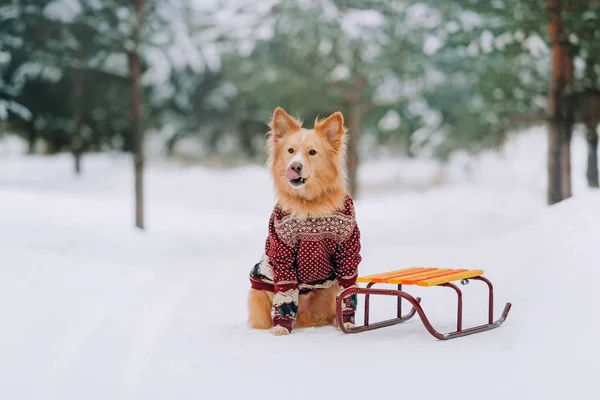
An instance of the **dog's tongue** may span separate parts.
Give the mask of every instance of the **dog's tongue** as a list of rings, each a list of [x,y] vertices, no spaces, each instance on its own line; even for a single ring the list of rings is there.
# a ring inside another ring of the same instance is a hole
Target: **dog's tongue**
[[[300,175],[295,171],[290,168],[288,168],[286,172],[286,177],[291,180],[294,180],[300,178]]]

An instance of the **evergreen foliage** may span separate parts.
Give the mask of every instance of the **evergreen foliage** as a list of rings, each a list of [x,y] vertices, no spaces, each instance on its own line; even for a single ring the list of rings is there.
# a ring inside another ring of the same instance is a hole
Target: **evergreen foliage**
[[[548,12],[544,1],[494,0],[437,1],[433,0],[303,0],[276,2],[217,0],[208,2],[147,0],[142,46],[145,128],[163,133],[166,152],[174,151],[183,137],[200,139],[209,154],[222,150],[224,142],[232,142],[231,153],[261,158],[267,122],[274,108],[280,105],[310,124],[317,117],[340,109],[359,136],[392,147],[400,145],[406,155],[429,152],[443,158],[460,148],[475,151],[501,145],[508,130],[545,120],[551,50],[547,39]],[[131,2],[122,0],[10,0],[0,7],[0,118],[31,143],[30,152],[40,151],[34,143],[41,142],[45,152],[70,151],[79,146],[84,151],[114,150],[131,151],[130,85],[127,60],[134,18]],[[576,63],[577,92],[597,91],[600,70],[600,30],[598,1],[583,1],[565,10],[565,22]]]

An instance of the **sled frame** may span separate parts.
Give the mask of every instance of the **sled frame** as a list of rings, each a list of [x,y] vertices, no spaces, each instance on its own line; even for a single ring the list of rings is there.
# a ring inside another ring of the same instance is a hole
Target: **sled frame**
[[[447,340],[483,332],[497,328],[503,324],[507,317],[511,308],[511,303],[506,303],[500,318],[494,321],[494,292],[492,283],[486,278],[481,275],[460,281],[465,285],[470,280],[483,281],[488,287],[488,321],[484,324],[464,329],[462,325],[463,307],[463,298],[461,288],[450,282],[434,286],[449,287],[457,293],[457,314],[456,331],[441,333],[433,327],[421,305],[421,298],[413,296],[402,290],[402,284],[397,285],[397,290],[391,289],[375,289],[371,287],[377,282],[369,282],[365,288],[359,287],[351,287],[344,290],[337,299],[337,325],[343,333],[358,333],[390,326],[405,322],[413,318],[415,314],[418,314],[426,330],[438,340]],[[370,295],[379,295],[397,297],[397,317],[390,319],[373,323],[369,321],[370,301]],[[342,303],[345,298],[354,294],[365,294],[363,325],[346,328],[343,323]],[[402,299],[409,302],[412,306],[410,311],[402,316]]]

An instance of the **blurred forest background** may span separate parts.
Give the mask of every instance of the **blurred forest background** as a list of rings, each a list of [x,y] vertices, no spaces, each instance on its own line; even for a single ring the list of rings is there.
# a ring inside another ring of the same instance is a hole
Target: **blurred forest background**
[[[315,117],[341,110],[350,129],[349,170],[353,194],[361,195],[355,183],[359,160],[384,155],[435,157],[444,161],[455,150],[474,152],[502,146],[509,132],[545,122],[548,128],[548,148],[530,148],[548,155],[548,204],[553,204],[571,196],[570,143],[574,125],[584,125],[588,146],[588,185],[598,187],[597,130],[600,118],[600,2],[594,0],[279,0],[0,0],[0,139],[13,134],[25,139],[29,154],[73,153],[74,173],[83,173],[81,159],[89,152],[128,152],[133,155],[138,198],[137,225],[143,227],[143,179],[144,155],[149,143],[157,143],[166,156],[196,162],[225,164],[263,162],[266,125],[278,105],[311,124]]]

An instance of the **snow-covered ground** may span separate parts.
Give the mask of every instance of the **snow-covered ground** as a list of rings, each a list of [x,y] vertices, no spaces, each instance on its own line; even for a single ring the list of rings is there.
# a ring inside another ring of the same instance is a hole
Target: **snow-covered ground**
[[[147,233],[134,231],[131,162],[123,157],[86,156],[81,177],[72,176],[69,156],[26,158],[0,147],[0,399],[102,399],[249,399],[274,397],[289,399],[360,399],[387,396],[417,399],[537,399],[594,398],[600,357],[597,283],[600,279],[600,194],[584,188],[585,144],[579,135],[573,141],[574,198],[553,207],[545,207],[545,143],[543,129],[532,129],[511,141],[502,155],[489,153],[476,158],[460,157],[445,169],[431,162],[398,160],[367,163],[360,172],[364,190],[355,203],[363,239],[362,274],[419,265],[458,268],[483,268],[496,287],[496,315],[508,300],[514,305],[506,324],[496,330],[447,342],[435,341],[416,318],[406,324],[356,335],[345,335],[332,328],[295,330],[289,337],[273,337],[266,331],[250,331],[245,324],[249,269],[261,256],[273,197],[267,171],[259,166],[224,171],[153,163],[147,174]],[[449,289],[411,289],[413,294],[425,294],[423,305],[437,328],[448,331],[454,324],[455,298]],[[473,283],[465,288],[465,323],[479,323],[485,318],[486,294],[483,286]],[[372,317],[385,318],[394,314],[391,301],[381,299],[373,304]]]

